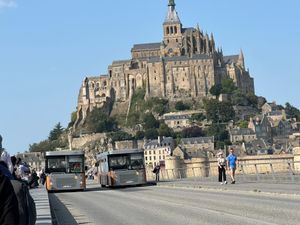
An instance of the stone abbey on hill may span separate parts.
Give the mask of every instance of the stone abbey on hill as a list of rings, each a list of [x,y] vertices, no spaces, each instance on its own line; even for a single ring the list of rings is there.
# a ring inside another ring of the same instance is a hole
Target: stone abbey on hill
[[[108,68],[108,74],[96,77],[86,77],[83,82],[79,92],[77,111],[77,119],[75,126],[83,122],[88,112],[94,108],[103,106],[107,101],[120,102],[127,102],[127,107],[130,103],[130,99],[137,88],[143,88],[146,93],[145,98],[154,97],[158,97],[168,99],[171,101],[177,101],[185,99],[196,99],[200,101],[206,97],[211,97],[209,90],[213,85],[221,83],[221,80],[225,78],[231,78],[239,89],[244,93],[250,93],[254,94],[254,80],[250,76],[249,72],[245,68],[244,57],[242,51],[237,55],[224,56],[221,49],[216,49],[213,35],[204,34],[198,25],[196,28],[184,28],[176,11],[174,0],[169,0],[167,15],[163,24],[163,41],[155,43],[135,44],[131,50],[131,60],[114,61]]]

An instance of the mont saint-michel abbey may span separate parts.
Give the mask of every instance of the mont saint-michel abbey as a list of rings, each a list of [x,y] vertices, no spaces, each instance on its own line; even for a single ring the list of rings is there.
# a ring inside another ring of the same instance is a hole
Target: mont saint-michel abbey
[[[146,94],[145,98],[154,97],[166,98],[172,101],[178,101],[184,99],[199,99],[199,101],[205,97],[211,97],[209,91],[212,86],[219,83],[225,78],[231,78],[239,89],[245,93],[254,93],[254,82],[249,73],[245,68],[244,57],[242,51],[237,55],[224,56],[222,50],[216,47],[213,34],[210,35],[203,33],[199,26],[192,28],[184,28],[177,13],[174,0],[169,0],[168,8],[166,17],[163,23],[163,37],[162,41],[155,43],[135,44],[131,50],[131,59],[118,61],[114,61],[108,68],[108,74],[95,77],[89,77],[85,78],[81,87],[78,99],[78,118],[83,119],[86,117],[86,113],[96,107],[100,107],[109,99],[113,99],[114,102],[126,102],[129,104],[131,97],[135,90],[139,88],[144,88]]]

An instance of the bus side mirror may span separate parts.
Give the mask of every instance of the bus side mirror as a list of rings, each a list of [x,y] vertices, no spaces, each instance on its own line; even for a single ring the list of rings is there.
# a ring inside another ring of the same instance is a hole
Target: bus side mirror
[[[96,164],[95,162],[95,167],[98,167],[99,165],[98,161]]]
[[[88,166],[85,166],[85,171],[89,170],[88,169]]]

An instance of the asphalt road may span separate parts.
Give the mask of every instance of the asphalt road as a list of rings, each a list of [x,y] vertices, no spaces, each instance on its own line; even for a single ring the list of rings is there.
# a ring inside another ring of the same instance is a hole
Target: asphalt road
[[[228,224],[232,225],[237,224],[246,225],[261,224],[298,225],[300,220],[300,196],[292,194],[283,194],[248,191],[239,191],[224,189],[215,189],[175,188],[156,186],[152,186],[110,189],[103,189],[94,184],[89,186],[88,190],[84,192],[79,192],[51,193],[49,197],[51,202],[52,208],[55,212],[57,217],[58,225],[74,225],[78,224],[93,225],[207,225]]]

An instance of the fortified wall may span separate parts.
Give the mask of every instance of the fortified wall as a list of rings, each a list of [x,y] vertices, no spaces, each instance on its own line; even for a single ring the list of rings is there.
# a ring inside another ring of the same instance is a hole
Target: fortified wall
[[[296,148],[294,154],[277,155],[253,156],[238,157],[239,165],[237,169],[236,174],[257,174],[255,173],[263,174],[282,173],[291,172],[300,173],[300,148]],[[162,168],[162,174],[165,178],[170,179],[178,178],[183,177],[187,178],[190,177],[202,177],[217,176],[218,174],[217,159],[197,158],[189,160],[182,160],[171,156],[165,160],[165,168]]]

